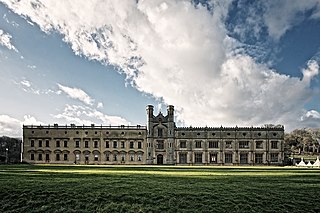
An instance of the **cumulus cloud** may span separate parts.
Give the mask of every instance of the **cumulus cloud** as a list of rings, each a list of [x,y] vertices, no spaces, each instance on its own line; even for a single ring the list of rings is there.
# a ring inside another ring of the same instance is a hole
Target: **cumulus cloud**
[[[307,68],[302,70],[303,76],[303,81],[310,82],[312,79],[313,78],[319,74],[319,64],[315,61],[313,60],[309,60],[307,64]]]
[[[62,113],[55,115],[51,115],[55,118],[61,119],[68,122],[73,123],[80,125],[89,125],[94,123],[98,124],[100,123],[104,125],[129,125],[130,123],[123,118],[118,116],[114,116],[106,115],[100,111],[96,109],[86,106],[75,105],[71,105],[67,104],[64,109]]]
[[[320,118],[320,112],[319,112],[315,110],[308,110],[310,111],[305,111],[305,113],[301,118],[301,123],[305,124],[304,125],[304,126],[316,128],[319,128]]]
[[[0,116],[0,134],[2,135],[14,137],[22,137],[22,126],[25,125],[43,125],[43,123],[39,121],[34,117],[30,115],[25,115],[22,121],[16,118],[12,117],[8,115],[3,114],[1,115]]]
[[[17,52],[18,52],[18,51],[15,47],[11,42],[12,36],[9,34],[5,32],[1,29],[0,30],[0,45],[5,47],[9,49],[9,50],[13,50]]]
[[[19,120],[9,116],[10,115],[0,115],[0,132],[2,135],[9,136],[17,136],[21,137],[22,134],[21,133],[22,126],[21,125],[21,121],[19,121]]]
[[[61,85],[62,84],[57,84],[60,90],[61,90],[65,93],[70,97],[74,99],[76,99],[88,105],[90,105],[92,106],[94,102],[94,98],[93,100],[87,93],[82,90],[78,88],[73,88]]]
[[[289,129],[301,125],[301,117],[305,114],[304,105],[314,93],[310,88],[310,81],[317,73],[318,65],[315,61],[308,63],[307,68],[303,69],[304,79],[300,79],[284,75],[275,70],[269,69],[266,65],[257,63],[253,58],[243,53],[238,53],[239,42],[229,36],[225,24],[230,1],[210,1],[210,10],[201,4],[195,5],[190,1],[185,0],[123,1],[48,1],[30,0],[26,1],[10,0],[1,0],[16,13],[28,17],[44,31],[49,32],[53,30],[59,31],[76,54],[84,55],[89,59],[113,65],[126,74],[128,81],[140,91],[151,94],[169,104],[175,105],[178,113],[178,118],[188,125],[260,125],[266,123],[279,123],[287,125]],[[286,16],[276,20],[271,17],[277,9],[273,4],[267,5],[263,20],[272,38],[279,39],[292,25],[292,17],[296,17],[296,12],[313,8],[317,11],[318,7],[314,0],[312,6],[307,6],[307,3],[300,3],[296,6],[288,7],[288,11],[281,11],[281,15]],[[71,120],[73,116],[78,114],[99,119],[105,118],[94,111],[73,106],[67,106],[61,117]],[[58,85],[60,89],[71,97],[82,101],[88,105],[92,105],[93,101],[86,93],[79,89]],[[259,35],[259,29],[255,28],[255,33]]]
[[[320,18],[320,0],[310,0],[306,1],[296,0],[277,0],[273,1],[263,2],[266,11],[263,16],[264,21],[266,26],[267,26],[268,30],[270,36],[277,40],[281,38],[281,36],[285,34],[289,29],[298,24],[303,20],[301,14],[305,13],[310,12],[309,18],[317,19]]]

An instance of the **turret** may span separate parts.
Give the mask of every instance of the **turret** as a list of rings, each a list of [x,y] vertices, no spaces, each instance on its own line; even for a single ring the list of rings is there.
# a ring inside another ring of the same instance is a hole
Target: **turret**
[[[168,121],[170,122],[174,121],[174,106],[172,105],[168,105],[167,109]]]
[[[147,113],[148,125],[147,123],[148,133],[148,137],[151,137],[153,134],[153,112],[154,108],[153,105],[148,105],[146,109]]]
[[[151,118],[153,118],[153,112],[154,108],[153,105],[148,105],[146,109],[147,110],[148,120]]]

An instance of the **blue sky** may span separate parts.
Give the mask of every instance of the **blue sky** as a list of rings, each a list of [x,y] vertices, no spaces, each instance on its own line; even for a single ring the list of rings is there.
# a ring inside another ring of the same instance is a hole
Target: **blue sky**
[[[55,2],[29,0],[24,2],[13,0],[0,0],[0,135],[21,136],[21,124],[78,124],[129,125],[146,124],[146,116],[145,105],[154,104],[157,111],[165,111],[167,103],[175,106],[178,125],[207,126],[261,126],[265,124],[284,124],[287,131],[303,127],[320,127],[319,63],[320,59],[320,1],[279,0],[275,1],[186,1],[165,0],[145,1],[78,1],[72,0]]]

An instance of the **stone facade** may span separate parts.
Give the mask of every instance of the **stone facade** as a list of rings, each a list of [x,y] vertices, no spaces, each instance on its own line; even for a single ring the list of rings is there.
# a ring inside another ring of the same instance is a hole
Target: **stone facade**
[[[147,110],[148,122],[147,126],[77,126],[73,125],[67,126],[23,126],[23,160],[30,163],[54,163],[77,164],[138,164],[197,165],[282,165],[284,158],[283,150],[284,134],[284,126],[267,127],[176,127],[174,120],[174,107],[169,104],[166,117],[160,112],[156,117],[153,113],[153,105],[148,105]]]

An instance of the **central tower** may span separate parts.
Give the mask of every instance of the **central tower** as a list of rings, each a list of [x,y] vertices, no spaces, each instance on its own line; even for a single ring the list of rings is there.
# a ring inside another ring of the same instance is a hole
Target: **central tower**
[[[155,108],[151,105],[147,105],[147,109],[148,123],[147,127],[148,131],[147,138],[147,164],[175,164],[176,162],[175,152],[174,133],[175,128],[174,117],[174,106],[170,105],[167,108],[167,114],[165,117],[161,112],[155,117],[153,113]]]

